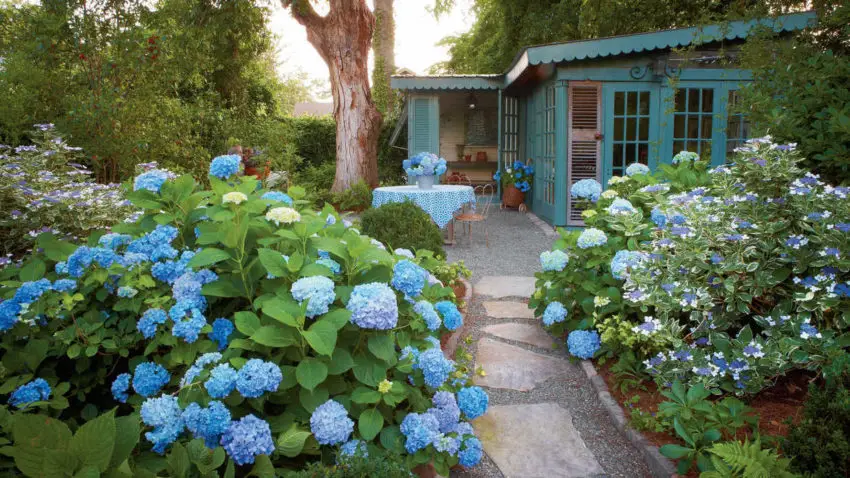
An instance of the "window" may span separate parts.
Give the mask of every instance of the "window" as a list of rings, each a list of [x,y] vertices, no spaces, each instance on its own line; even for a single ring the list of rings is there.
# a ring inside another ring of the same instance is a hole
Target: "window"
[[[503,97],[503,139],[502,146],[504,169],[511,168],[514,161],[519,160],[519,101],[517,97]]]
[[[734,154],[734,149],[742,145],[750,137],[750,126],[747,115],[743,111],[741,94],[736,90],[731,90],[728,92],[727,107],[728,119],[726,133],[727,138],[726,151],[726,157],[729,158]]]
[[[648,166],[649,144],[650,110],[650,91],[615,91],[614,96],[614,117],[612,151],[613,153],[611,171],[610,175],[623,176],[628,165],[638,162]]]
[[[673,146],[673,155],[684,150],[697,153],[704,159],[710,158],[712,134],[714,90],[709,88],[683,88],[676,91],[675,100]]]

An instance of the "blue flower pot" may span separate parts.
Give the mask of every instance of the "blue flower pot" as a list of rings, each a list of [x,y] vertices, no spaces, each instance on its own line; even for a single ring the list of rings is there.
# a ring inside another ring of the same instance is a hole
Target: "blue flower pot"
[[[432,189],[435,183],[436,176],[433,175],[429,176],[418,176],[417,182],[419,189],[428,190]]]

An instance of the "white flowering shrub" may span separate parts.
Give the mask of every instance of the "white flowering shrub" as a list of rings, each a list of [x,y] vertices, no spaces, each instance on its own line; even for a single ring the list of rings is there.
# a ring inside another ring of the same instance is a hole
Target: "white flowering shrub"
[[[131,208],[119,184],[99,184],[94,181],[92,174],[81,162],[81,149],[67,144],[54,132],[52,124],[41,124],[32,134],[34,144],[14,147],[0,144],[0,241],[1,265],[32,247],[36,236],[47,231],[72,240],[87,236],[93,229],[105,229],[118,220],[130,214]]]
[[[661,338],[655,350],[642,346],[645,369],[663,386],[680,379],[738,393],[754,393],[771,384],[774,378],[794,368],[819,368],[844,352],[841,338],[850,325],[850,188],[827,185],[821,179],[798,168],[800,159],[791,146],[775,145],[768,139],[752,140],[738,152],[734,164],[713,169],[708,176],[698,175],[699,163],[684,157],[657,177],[670,178],[674,172],[679,180],[650,184],[631,178],[612,181],[609,198],[626,198],[634,208],[599,204],[585,215],[591,225],[607,224],[605,243],[594,237],[589,248],[581,249],[579,232],[567,233],[555,247],[569,250],[574,268],[541,275],[542,287],[536,293],[538,310],[561,296],[568,308],[579,306],[581,313],[570,318],[580,327],[602,326],[603,338],[613,328],[621,339],[625,328],[641,336]],[[573,269],[594,269],[601,279],[588,288],[590,277]],[[602,308],[620,304],[614,319]],[[683,189],[684,182],[698,186]],[[617,253],[606,252],[612,244]],[[569,241],[577,236],[574,248]]]
[[[190,175],[176,178],[152,168],[137,177],[127,198],[143,212],[136,221],[114,225],[110,234],[95,233],[80,247],[46,232],[38,237],[39,252],[27,256],[21,266],[0,268],[0,343],[3,359],[0,393],[10,395],[0,408],[0,437],[7,445],[0,466],[34,476],[53,476],[53,456],[62,456],[62,472],[149,476],[272,475],[318,460],[331,464],[352,455],[389,452],[400,455],[409,467],[430,462],[444,475],[454,465],[475,466],[483,452],[469,422],[485,412],[489,401],[483,390],[472,385],[466,368],[442,356],[438,334],[459,327],[463,319],[452,299],[452,292],[426,270],[439,260],[404,250],[393,251],[349,226],[331,207],[313,212],[298,187],[285,193],[260,189],[257,180],[238,176],[238,157],[223,156],[211,162],[209,190],[202,189]]]

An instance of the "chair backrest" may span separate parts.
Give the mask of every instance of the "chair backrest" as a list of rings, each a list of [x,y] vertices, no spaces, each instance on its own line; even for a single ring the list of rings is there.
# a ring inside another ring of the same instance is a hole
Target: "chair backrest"
[[[495,195],[495,189],[492,183],[487,183],[489,184],[480,185],[474,188],[476,199],[476,213],[486,217],[488,216],[489,210]]]

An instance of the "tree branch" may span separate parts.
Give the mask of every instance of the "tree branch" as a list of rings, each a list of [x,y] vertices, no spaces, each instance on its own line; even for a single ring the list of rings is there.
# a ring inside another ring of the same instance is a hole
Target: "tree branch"
[[[325,19],[315,11],[309,0],[281,0],[281,3],[284,8],[289,8],[293,18],[308,29],[319,30],[323,28],[325,21]]]

